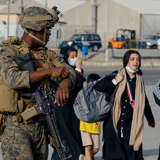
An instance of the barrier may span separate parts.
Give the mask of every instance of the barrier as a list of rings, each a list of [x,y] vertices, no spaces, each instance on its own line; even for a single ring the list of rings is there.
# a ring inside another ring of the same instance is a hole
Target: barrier
[[[158,49],[136,49],[141,55],[142,59],[160,59],[160,50]],[[112,59],[118,59],[122,58],[124,54],[128,49],[106,49],[105,53],[105,57],[106,61]]]

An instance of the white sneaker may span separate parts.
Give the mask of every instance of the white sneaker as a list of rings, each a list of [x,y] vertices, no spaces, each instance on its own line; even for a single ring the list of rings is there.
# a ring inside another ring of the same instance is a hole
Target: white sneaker
[[[79,155],[79,160],[85,160],[84,157],[84,155],[82,154]]]

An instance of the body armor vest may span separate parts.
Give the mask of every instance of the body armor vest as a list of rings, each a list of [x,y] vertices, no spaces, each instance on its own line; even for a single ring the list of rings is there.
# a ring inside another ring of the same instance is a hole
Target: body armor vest
[[[36,70],[46,69],[50,67],[54,67],[53,63],[54,59],[54,53],[48,50],[40,49],[42,50],[34,51],[30,51],[29,48],[25,47],[25,46],[22,42],[17,39],[13,40],[9,40],[4,42],[4,46],[13,48],[14,49],[16,53],[13,54],[16,56],[21,56],[31,52],[32,55],[36,66]],[[24,102],[25,100],[21,97],[20,96],[18,90],[10,88],[9,86],[5,84],[3,80],[1,74],[0,77],[0,111],[1,113],[5,112],[18,113],[22,113],[26,108],[26,106],[24,106]],[[48,79],[49,78],[42,80],[41,85],[43,86],[48,83],[50,83]],[[31,107],[33,104],[31,100],[26,100],[28,107],[29,106]],[[56,84],[52,83],[53,86]],[[32,105],[28,105],[30,102],[31,104]]]

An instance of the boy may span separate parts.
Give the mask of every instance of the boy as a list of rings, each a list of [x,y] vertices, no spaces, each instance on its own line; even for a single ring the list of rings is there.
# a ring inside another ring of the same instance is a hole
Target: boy
[[[100,130],[100,122],[93,123],[89,123],[82,121],[80,121],[80,127],[81,133],[82,143],[85,148],[85,155],[84,160],[93,160],[94,156],[99,150],[99,146]],[[89,74],[87,78],[87,84],[89,84],[89,83],[99,79],[101,77],[97,74],[91,73],[93,74]]]

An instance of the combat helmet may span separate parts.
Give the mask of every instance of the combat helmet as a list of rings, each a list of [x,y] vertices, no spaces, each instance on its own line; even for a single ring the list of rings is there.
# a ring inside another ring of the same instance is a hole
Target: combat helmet
[[[30,7],[25,9],[21,15],[19,20],[19,24],[21,24],[22,28],[26,29],[30,29],[36,31],[40,31],[44,28],[50,28],[54,27],[54,25],[58,22],[59,18],[58,15],[60,12],[58,11],[56,6],[55,5],[52,9],[48,10],[44,8],[38,7]]]

